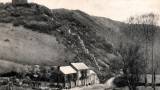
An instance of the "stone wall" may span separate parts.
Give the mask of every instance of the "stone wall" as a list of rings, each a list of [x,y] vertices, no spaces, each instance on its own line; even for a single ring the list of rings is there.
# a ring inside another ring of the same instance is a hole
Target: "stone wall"
[[[29,2],[26,0],[12,0],[12,4],[16,5],[23,4],[27,4]]]

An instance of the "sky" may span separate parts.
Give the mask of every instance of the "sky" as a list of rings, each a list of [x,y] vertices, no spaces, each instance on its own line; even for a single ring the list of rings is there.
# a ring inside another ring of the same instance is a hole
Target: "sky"
[[[70,9],[74,10],[77,9],[81,10],[91,15],[105,17],[110,18],[114,20],[123,21],[127,20],[128,17],[136,15],[139,15],[152,12],[157,14],[160,13],[160,0],[27,0],[30,2],[36,2],[36,3],[44,5],[50,8],[51,9],[63,8]],[[11,2],[11,0],[0,0],[0,2]]]

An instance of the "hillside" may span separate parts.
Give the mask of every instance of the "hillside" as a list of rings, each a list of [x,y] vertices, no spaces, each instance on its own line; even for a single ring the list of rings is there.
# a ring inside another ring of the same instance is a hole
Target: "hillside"
[[[117,57],[114,53],[113,45],[109,42],[104,37],[100,35],[101,31],[98,30],[107,30],[98,23],[96,23],[94,17],[87,14],[78,10],[73,11],[69,10],[61,9],[55,10],[51,10],[43,6],[39,5],[33,3],[21,6],[14,6],[8,3],[9,4],[0,4],[0,27],[1,39],[0,39],[2,43],[0,47],[1,51],[0,50],[1,61],[13,64],[14,63],[17,69],[16,64],[21,64],[19,65],[27,64],[31,65],[35,64],[46,65],[67,65],[71,62],[84,62],[88,65],[98,73],[98,75],[105,76],[110,73],[108,69],[110,60]],[[5,66],[1,66],[5,68]]]
[[[34,32],[30,30],[26,29],[21,26],[17,27],[13,27],[12,24],[2,24],[1,22],[0,27],[1,25],[0,34],[0,50],[4,52],[0,52],[0,55],[1,59],[8,60],[8,61],[20,63],[25,64],[39,64],[46,65],[44,64],[52,65],[56,65],[60,64],[57,62],[61,62],[60,60],[64,60],[64,59],[67,54],[66,52],[64,56],[65,49],[63,45],[57,42],[55,37],[41,33]],[[56,62],[52,61],[55,60]],[[65,61],[61,61],[63,62]],[[60,56],[61,55],[63,56]],[[53,64],[50,64],[51,63]]]
[[[128,27],[128,25],[124,23],[101,17],[91,16],[81,11],[77,10],[56,9],[52,10],[48,9],[47,7],[32,3],[25,5],[14,6],[9,3],[5,4],[0,4],[0,63],[0,68],[1,66],[0,72],[4,72],[12,70],[18,71],[19,67],[23,67],[24,64],[35,65],[33,64],[48,65],[67,65],[71,62],[84,62],[97,72],[101,80],[102,81],[106,80],[109,75],[111,74],[109,69],[110,61],[116,58],[118,58],[117,53],[115,49],[121,42],[125,41],[129,41],[134,42],[127,34],[128,31],[124,28]],[[160,52],[159,47],[160,42],[156,42],[157,50],[157,56]],[[156,41],[160,40],[158,36]],[[12,65],[9,68],[8,65]]]

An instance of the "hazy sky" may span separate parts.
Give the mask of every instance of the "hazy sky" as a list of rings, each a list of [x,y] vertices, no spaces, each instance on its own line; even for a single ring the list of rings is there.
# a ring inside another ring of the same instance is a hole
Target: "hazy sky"
[[[60,8],[75,9],[79,9],[88,13],[92,15],[99,16],[107,17],[112,19],[122,21],[126,20],[129,16],[142,14],[145,13],[153,12],[158,13],[160,12],[160,0],[27,0],[31,2],[36,2],[40,4],[42,4],[48,7],[53,9],[54,8]],[[12,0],[10,0],[0,0],[0,2],[8,2]]]

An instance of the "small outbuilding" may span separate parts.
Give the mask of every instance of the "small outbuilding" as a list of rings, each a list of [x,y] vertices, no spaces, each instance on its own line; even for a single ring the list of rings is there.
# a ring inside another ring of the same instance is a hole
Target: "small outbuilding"
[[[29,2],[26,0],[12,0],[12,4],[15,5],[20,5],[27,4]]]
[[[99,84],[100,83],[99,79],[97,75],[93,70],[89,70],[89,72],[88,77],[89,75],[88,80],[89,85]]]

